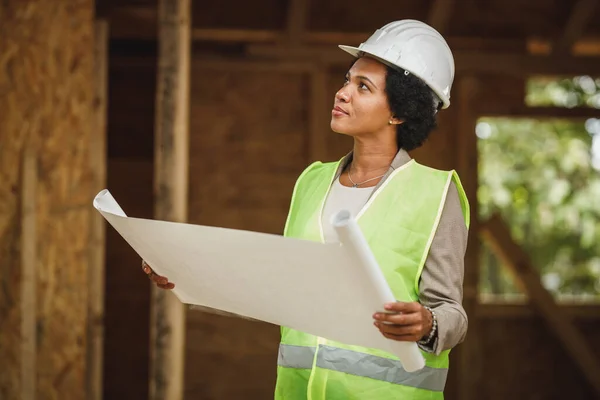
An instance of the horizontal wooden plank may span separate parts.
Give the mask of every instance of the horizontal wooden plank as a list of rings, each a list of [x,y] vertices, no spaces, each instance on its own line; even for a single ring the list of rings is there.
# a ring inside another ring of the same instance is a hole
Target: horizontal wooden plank
[[[491,110],[482,110],[481,116],[492,117],[514,117],[525,118],[548,119],[562,118],[571,119],[577,119],[600,118],[600,109],[579,107],[575,108],[551,107],[528,107],[524,105],[510,106],[503,107],[501,104],[493,103]]]
[[[595,75],[600,74],[600,57],[583,56],[579,57],[571,56],[531,55],[527,54],[473,51],[455,51],[454,55],[457,72],[469,72],[476,73],[481,72],[515,76],[522,76],[538,74],[553,75],[575,75],[586,74]],[[350,59],[349,55],[331,46],[301,46],[293,47],[278,45],[249,45],[247,49],[248,55],[259,57],[282,60],[310,60],[332,64],[347,64]]]
[[[476,310],[476,317],[484,319],[530,319],[539,315],[532,305],[526,302],[510,302],[503,303],[497,302],[495,303],[487,303],[479,304]],[[557,308],[571,319],[600,320],[600,304],[582,304],[580,305],[558,305]]]
[[[255,72],[304,73],[311,74],[317,71],[315,64],[308,62],[285,61],[285,60],[274,62],[262,60],[250,60],[246,58],[227,58],[199,55],[194,54],[191,60],[191,67],[209,70],[224,71],[222,70],[233,71]],[[150,70],[156,66],[156,59],[152,57],[118,56],[111,59],[111,68],[116,69],[148,69],[144,72],[154,73]]]
[[[537,74],[552,75],[581,75],[588,74],[593,75],[600,74],[600,57],[588,56],[564,56],[516,54],[511,54],[475,52],[460,52],[455,54],[455,58],[458,71],[477,71],[495,73],[516,76],[520,76]]]

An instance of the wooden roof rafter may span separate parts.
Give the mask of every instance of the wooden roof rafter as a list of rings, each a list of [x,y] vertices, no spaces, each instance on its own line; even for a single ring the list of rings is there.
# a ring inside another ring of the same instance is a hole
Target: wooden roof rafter
[[[579,0],[573,8],[565,26],[561,37],[557,42],[554,49],[554,53],[559,54],[569,54],[574,44],[581,36],[594,14],[594,12],[599,2],[598,0]]]

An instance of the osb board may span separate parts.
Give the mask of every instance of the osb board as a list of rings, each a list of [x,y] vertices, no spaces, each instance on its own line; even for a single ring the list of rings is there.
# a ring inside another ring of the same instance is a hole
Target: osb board
[[[90,116],[93,94],[93,1],[80,0],[76,3],[53,0],[37,0],[26,2],[10,0],[2,2],[0,14],[0,74],[1,144],[0,230],[1,256],[9,256],[0,264],[12,272],[0,274],[3,290],[1,311],[0,358],[2,371],[20,371],[15,352],[20,346],[14,327],[19,325],[18,309],[20,300],[16,295],[19,289],[18,263],[19,231],[15,229],[18,218],[18,181],[21,152],[26,142],[37,150],[39,167],[36,202],[38,256],[37,269],[37,327],[36,384],[39,398],[85,399],[87,287],[87,252],[91,197],[89,156]],[[18,375],[2,373],[0,380],[0,396],[7,399],[19,398],[21,390]]]
[[[4,120],[0,120],[1,147],[0,164],[0,179],[3,183],[0,189],[0,281],[2,288],[0,292],[0,371],[0,399],[16,399],[20,391],[21,352],[20,343],[21,310],[20,305],[20,288],[21,272],[19,267],[20,261],[20,238],[21,234],[19,193],[21,189],[21,184],[19,179],[20,171],[20,164],[19,143],[11,138],[7,142],[7,137],[4,133]],[[0,99],[0,104],[4,102]]]
[[[105,329],[104,362],[104,398],[109,399],[146,399],[148,395],[149,353],[149,328],[150,286],[149,281],[142,271],[140,258],[116,231],[108,225],[106,239],[107,246],[106,261]],[[127,214],[135,217],[152,218],[153,210],[153,166],[152,161],[129,159],[116,159],[112,158],[108,160],[107,185],[112,194]],[[109,133],[109,140],[116,135],[128,133],[114,130]]]
[[[568,356],[562,345],[546,324],[540,318],[504,319],[487,319],[485,324],[481,324],[481,339],[483,343],[483,372],[485,392],[480,397],[492,400],[517,399],[591,399],[595,398],[591,389],[573,361]],[[600,355],[600,335],[598,331],[600,325],[597,321],[585,320],[576,320],[579,328],[598,358]]]
[[[203,68],[199,63],[192,68],[192,85],[191,89],[189,221],[193,223],[282,234],[294,184],[301,171],[308,165],[307,144],[308,130],[307,100],[309,95],[307,75],[297,72],[278,72],[276,68],[264,70],[246,70],[243,66],[218,69]],[[238,398],[270,398],[273,392],[279,333],[278,328],[267,324],[244,321],[237,318],[219,317],[189,310],[186,337],[185,392],[187,398],[219,399]]]

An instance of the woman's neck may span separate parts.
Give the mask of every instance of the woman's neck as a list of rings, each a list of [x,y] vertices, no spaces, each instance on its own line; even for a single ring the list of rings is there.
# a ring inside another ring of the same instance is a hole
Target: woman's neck
[[[362,178],[385,173],[391,164],[396,155],[398,150],[394,144],[384,143],[367,143],[355,139],[351,167],[353,177]]]

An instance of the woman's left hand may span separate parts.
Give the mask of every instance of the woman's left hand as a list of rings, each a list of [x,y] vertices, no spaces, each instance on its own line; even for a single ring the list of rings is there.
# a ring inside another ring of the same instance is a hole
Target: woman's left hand
[[[385,310],[389,313],[375,313],[373,317],[375,320],[374,324],[381,332],[387,338],[398,341],[405,341],[416,342],[427,336],[431,331],[433,322],[431,313],[418,302],[396,302],[385,305]]]

